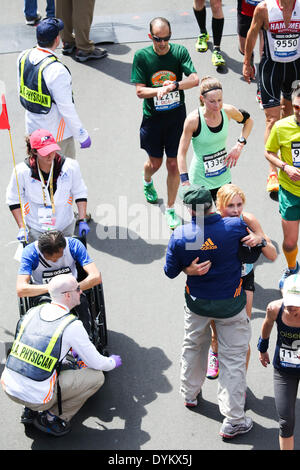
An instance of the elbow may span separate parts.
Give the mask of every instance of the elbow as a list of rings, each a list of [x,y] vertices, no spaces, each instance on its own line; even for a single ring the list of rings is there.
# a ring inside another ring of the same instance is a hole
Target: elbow
[[[17,295],[20,299],[21,298],[26,296],[26,293],[23,288],[19,287],[17,287]]]
[[[138,90],[136,91],[136,95],[139,99],[143,99],[144,98],[143,93],[143,91],[142,90]]]
[[[200,86],[199,85],[200,81],[198,76],[196,73],[194,76],[194,87]]]

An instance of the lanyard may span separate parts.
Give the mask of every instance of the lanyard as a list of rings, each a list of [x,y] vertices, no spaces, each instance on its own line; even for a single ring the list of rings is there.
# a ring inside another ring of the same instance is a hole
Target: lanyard
[[[44,205],[46,208],[47,203],[46,202],[46,197],[45,190],[48,190],[49,185],[50,187],[50,196],[52,209],[52,213],[54,216],[55,212],[54,198],[53,187],[53,179],[54,159],[52,162],[50,171],[47,183],[47,185],[46,185],[41,171],[37,160],[37,167],[39,175],[41,181],[43,198]]]

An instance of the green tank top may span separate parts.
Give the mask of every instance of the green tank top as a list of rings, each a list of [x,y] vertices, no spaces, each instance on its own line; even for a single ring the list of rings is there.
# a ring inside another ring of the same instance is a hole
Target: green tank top
[[[201,121],[201,129],[199,135],[192,138],[192,144],[194,152],[193,158],[189,170],[189,179],[191,184],[202,185],[209,189],[213,189],[218,188],[226,184],[231,182],[231,174],[230,169],[226,167],[224,161],[227,155],[226,148],[226,143],[228,132],[228,118],[225,111],[221,110],[223,121],[222,129],[218,132],[212,132],[207,125],[200,106],[199,109],[199,118]]]

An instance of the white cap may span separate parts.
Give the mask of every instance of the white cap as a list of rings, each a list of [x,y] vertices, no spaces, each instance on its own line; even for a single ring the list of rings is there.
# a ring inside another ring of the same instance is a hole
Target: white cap
[[[291,306],[300,307],[300,275],[296,274],[290,276],[285,280],[283,288],[283,302],[285,306]]]

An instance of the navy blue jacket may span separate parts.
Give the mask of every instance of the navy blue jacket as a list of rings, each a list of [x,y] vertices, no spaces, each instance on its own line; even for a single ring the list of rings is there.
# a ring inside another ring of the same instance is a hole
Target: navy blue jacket
[[[248,235],[245,222],[238,217],[229,217],[223,218],[218,214],[214,213],[201,219],[204,225],[196,223],[196,217],[192,217],[191,223],[180,226],[175,229],[169,241],[164,269],[166,275],[171,278],[174,278],[180,274],[185,267],[189,266],[196,257],[199,257],[199,263],[210,260],[212,265],[208,273],[202,276],[187,276],[187,292],[192,296],[201,299],[219,300],[232,298],[237,295],[241,285],[241,263],[238,257],[238,249],[240,239]]]

